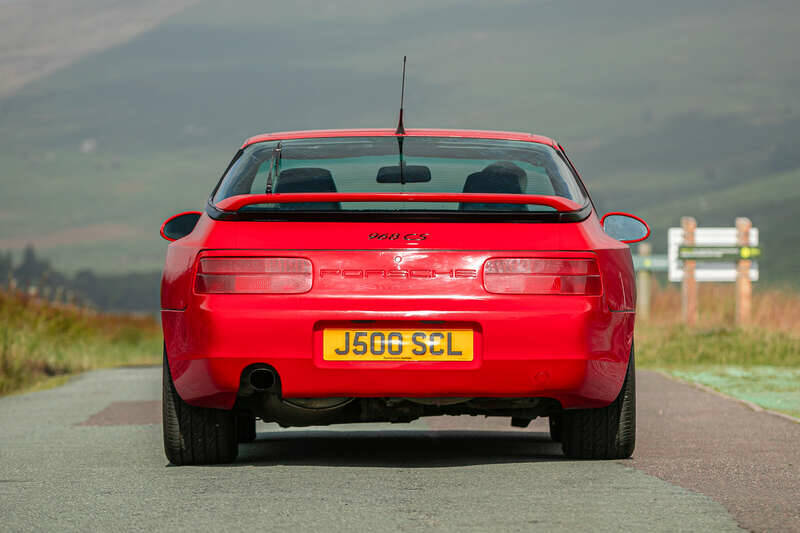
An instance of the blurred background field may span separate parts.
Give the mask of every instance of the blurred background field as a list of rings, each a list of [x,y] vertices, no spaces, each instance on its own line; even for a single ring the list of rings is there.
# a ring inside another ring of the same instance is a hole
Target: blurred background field
[[[29,242],[58,269],[71,275],[90,267],[96,275],[158,271],[165,246],[157,237],[160,222],[172,213],[200,208],[242,139],[259,132],[309,128],[391,127],[396,119],[400,58],[409,55],[406,126],[508,129],[540,133],[560,139],[581,170],[600,211],[630,210],[652,222],[654,253],[665,250],[667,229],[685,215],[695,216],[701,226],[732,224],[735,216],[748,216],[762,232],[761,283],[800,286],[800,226],[792,223],[800,197],[800,69],[798,63],[800,3],[793,0],[618,1],[609,4],[583,0],[541,2],[448,0],[434,3],[418,0],[390,3],[347,0],[321,5],[308,1],[275,3],[239,0],[228,5],[206,0],[128,3],[81,0],[68,9],[51,0],[29,0],[0,6],[0,187],[0,250],[11,250],[18,259]],[[18,14],[22,4],[30,5],[28,17]],[[42,44],[31,35],[48,35]]]

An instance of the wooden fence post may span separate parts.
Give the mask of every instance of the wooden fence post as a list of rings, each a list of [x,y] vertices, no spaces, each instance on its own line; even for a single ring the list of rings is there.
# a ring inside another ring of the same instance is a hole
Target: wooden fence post
[[[682,299],[682,313],[684,323],[690,326],[695,326],[698,318],[698,292],[695,274],[696,261],[692,260],[686,260],[683,264]],[[696,220],[692,217],[681,217],[681,224],[683,231],[683,244],[687,246],[695,246],[695,232],[697,225]]]
[[[649,319],[650,313],[651,280],[649,268],[645,264],[643,259],[642,266],[637,273],[637,306],[636,313],[643,321]],[[641,258],[648,258],[651,254],[651,246],[647,243],[641,243],[638,247],[638,253]]]
[[[751,260],[745,259],[740,259],[737,264],[736,287],[736,325],[740,327],[749,324],[751,314],[752,286],[750,276]],[[748,218],[742,217],[736,218],[737,242],[738,246],[750,246],[750,231],[752,227],[752,223]]]

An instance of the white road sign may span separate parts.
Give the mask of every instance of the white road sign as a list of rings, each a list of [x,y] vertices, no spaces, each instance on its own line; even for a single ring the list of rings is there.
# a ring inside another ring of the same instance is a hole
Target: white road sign
[[[696,261],[695,274],[697,282],[734,282],[736,278],[736,262],[728,261],[724,262]],[[737,228],[710,228],[696,228],[695,233],[695,246],[737,246]],[[683,261],[678,259],[678,249],[683,243],[683,229],[679,227],[668,229],[668,279],[673,282],[681,282],[683,278]],[[751,228],[748,246],[759,246],[758,228]],[[754,282],[759,279],[758,261],[751,261],[750,278]]]

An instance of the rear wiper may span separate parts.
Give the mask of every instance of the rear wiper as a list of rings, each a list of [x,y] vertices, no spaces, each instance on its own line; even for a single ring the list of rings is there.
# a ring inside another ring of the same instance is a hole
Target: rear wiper
[[[272,181],[273,169],[275,170],[276,179],[279,173],[282,147],[281,149],[281,142],[279,141],[276,146],[273,150],[266,184],[266,188],[265,192],[268,194],[272,194],[273,185]]]

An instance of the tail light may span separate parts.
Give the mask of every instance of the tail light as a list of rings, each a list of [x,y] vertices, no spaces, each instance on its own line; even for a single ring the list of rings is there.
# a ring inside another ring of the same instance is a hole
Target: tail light
[[[313,279],[312,264],[308,259],[298,258],[263,257],[208,257],[200,259],[195,285],[196,292],[214,294],[296,294],[308,292],[311,288]]]
[[[602,287],[598,268],[595,259],[506,258],[508,259],[490,259],[484,265],[484,286],[487,292],[501,294],[601,295]]]

